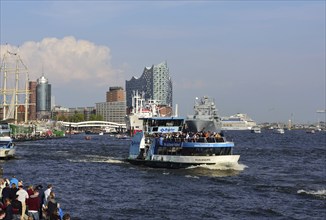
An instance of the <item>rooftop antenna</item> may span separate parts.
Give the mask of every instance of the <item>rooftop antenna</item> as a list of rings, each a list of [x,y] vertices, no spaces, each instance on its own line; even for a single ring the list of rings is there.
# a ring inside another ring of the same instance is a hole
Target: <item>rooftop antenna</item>
[[[44,64],[42,62],[42,75],[44,78]]]

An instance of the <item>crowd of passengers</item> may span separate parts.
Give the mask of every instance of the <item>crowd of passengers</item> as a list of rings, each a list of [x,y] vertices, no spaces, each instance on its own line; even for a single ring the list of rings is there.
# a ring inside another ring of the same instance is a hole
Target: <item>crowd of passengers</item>
[[[175,142],[208,142],[212,143],[217,142],[224,142],[224,136],[222,132],[221,133],[206,131],[203,131],[199,132],[177,132],[167,133],[153,134],[155,138],[160,138],[161,140]]]

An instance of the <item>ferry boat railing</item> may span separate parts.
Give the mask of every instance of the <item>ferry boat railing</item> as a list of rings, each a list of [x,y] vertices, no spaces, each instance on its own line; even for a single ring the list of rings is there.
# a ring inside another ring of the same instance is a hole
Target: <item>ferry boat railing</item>
[[[206,143],[216,143],[225,142],[225,138],[223,137],[218,138],[212,137],[188,137],[190,138],[182,137],[160,137],[164,140],[162,141],[171,142],[189,142]]]

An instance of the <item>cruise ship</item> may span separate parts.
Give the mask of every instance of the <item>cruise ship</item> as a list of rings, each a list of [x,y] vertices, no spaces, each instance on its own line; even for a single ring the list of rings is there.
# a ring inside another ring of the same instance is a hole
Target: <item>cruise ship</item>
[[[186,121],[185,120],[186,126],[188,131],[193,132],[209,131],[212,132],[220,132],[221,128],[221,123],[220,118],[218,115],[217,109],[214,102],[210,97],[205,96],[200,99],[196,98],[196,100],[194,106],[194,115],[188,115]]]
[[[247,114],[239,113],[236,114],[229,117],[222,117],[221,121],[222,125],[221,131],[222,130],[250,130],[257,125]]]

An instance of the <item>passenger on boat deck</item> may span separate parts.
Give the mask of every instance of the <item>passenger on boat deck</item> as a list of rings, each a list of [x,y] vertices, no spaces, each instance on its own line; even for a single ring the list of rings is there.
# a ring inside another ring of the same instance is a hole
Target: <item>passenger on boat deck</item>
[[[163,145],[163,140],[164,140],[163,136],[160,136],[159,141],[160,145]]]
[[[217,140],[221,138],[221,136],[218,132],[217,134],[216,132],[215,137]]]

